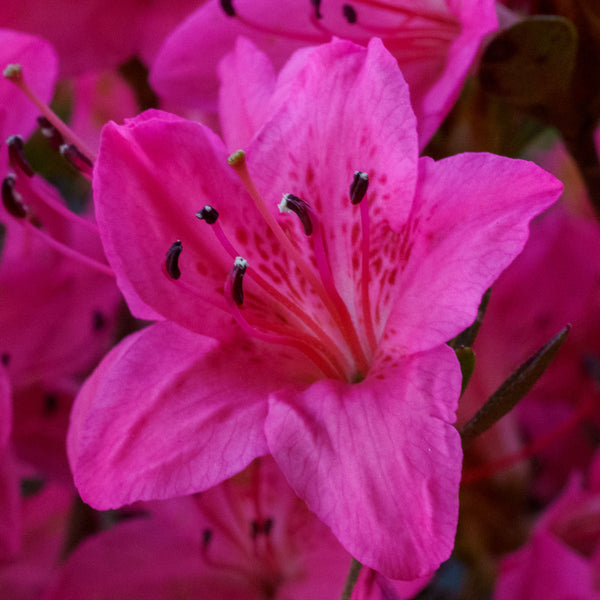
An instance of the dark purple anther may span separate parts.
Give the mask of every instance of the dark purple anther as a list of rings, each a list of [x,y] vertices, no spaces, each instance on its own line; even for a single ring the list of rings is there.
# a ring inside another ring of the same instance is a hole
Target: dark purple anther
[[[212,539],[213,534],[212,530],[208,529],[204,529],[202,532],[202,544],[203,548],[207,548],[210,543]]]
[[[211,206],[205,205],[200,211],[196,213],[196,217],[200,219],[205,221],[207,224],[212,225],[217,222],[219,215],[218,211]]]
[[[27,206],[22,201],[22,197],[15,189],[16,178],[14,174],[9,174],[4,178],[1,191],[3,204],[8,213],[17,218],[26,218],[28,214]]]
[[[181,275],[181,273],[178,262],[179,261],[179,257],[182,251],[182,243],[179,239],[171,245],[166,254],[166,270],[168,274],[172,279],[177,280]]]
[[[322,15],[320,11],[321,0],[311,0],[311,4],[315,7],[315,16],[317,19],[321,19]]]
[[[37,119],[38,125],[42,134],[47,138],[51,146],[54,150],[58,151],[65,141],[62,135],[46,117],[42,116],[38,116]]]
[[[304,230],[305,235],[310,236],[313,232],[313,224],[311,218],[311,208],[304,200],[292,194],[288,193],[283,195],[282,201],[278,205],[280,212],[294,212],[299,218]]]
[[[236,15],[235,8],[234,10],[233,4],[233,0],[220,0],[220,4],[223,10],[226,14],[227,15],[231,17],[235,17]]]
[[[7,143],[9,154],[9,160],[12,167],[16,169],[17,167],[25,174],[29,177],[33,177],[34,172],[24,155],[24,143],[22,137],[19,135],[13,135],[7,138]]]
[[[343,16],[345,17],[349,24],[355,24],[357,21],[357,15],[356,11],[352,6],[348,4],[344,4],[342,7]]]
[[[60,154],[63,156],[80,171],[87,175],[92,175],[93,163],[73,144],[64,144],[60,146]]]
[[[368,188],[369,182],[368,174],[364,172],[359,171],[355,171],[353,177],[353,181],[350,187],[350,198],[353,205],[359,204],[362,200],[366,194]]]
[[[231,274],[232,280],[232,297],[236,305],[241,306],[244,298],[243,289],[243,277],[247,269],[248,263],[244,258],[238,256],[235,260],[233,269]]]

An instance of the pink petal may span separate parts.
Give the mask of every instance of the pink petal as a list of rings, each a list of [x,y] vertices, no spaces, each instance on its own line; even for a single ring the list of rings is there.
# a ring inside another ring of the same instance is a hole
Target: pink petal
[[[117,276],[117,281],[133,313],[140,318],[151,319],[166,317],[190,329],[222,335],[231,321],[222,293],[223,284],[234,262],[218,244],[208,226],[194,216],[206,204],[228,205],[233,214],[229,220],[241,221],[245,218],[237,206],[244,193],[232,169],[227,166],[227,153],[221,141],[205,126],[158,111],[149,111],[121,126],[110,123],[104,128],[93,182],[97,219],[107,257]],[[184,249],[179,263],[185,279],[191,278],[191,285],[183,287],[165,274],[165,254],[175,240],[182,240]]]
[[[76,484],[83,499],[95,507],[103,509],[122,505],[140,499],[160,499],[205,490],[244,468],[252,459],[267,452],[263,423],[267,410],[267,394],[295,379],[301,381],[311,374],[303,371],[303,360],[278,348],[257,348],[250,342],[240,341],[230,347],[213,339],[191,333],[164,321],[127,338],[108,355],[84,386],[74,405],[68,437],[68,453]]]
[[[369,176],[369,189],[366,200],[370,204],[372,256],[389,255],[392,233],[388,221],[397,227],[404,223],[411,210],[417,174],[418,152],[415,124],[406,84],[393,58],[377,39],[371,42],[367,50],[350,42],[338,40],[304,55],[280,79],[272,101],[277,110],[248,147],[247,158],[250,172],[267,203],[274,210],[284,193],[293,193],[307,202],[314,210],[323,232],[327,258],[338,291],[357,323],[363,315],[359,310],[361,271],[361,223],[360,208],[350,204],[349,191],[355,170],[367,172]],[[278,221],[289,230],[308,256],[312,255],[311,241],[304,235],[294,215],[277,215]],[[376,281],[384,285],[387,281],[377,273]]]
[[[20,64],[23,69],[24,78],[30,86],[42,100],[49,101],[52,95],[56,78],[57,64],[57,57],[52,47],[43,39],[30,35],[7,29],[0,29],[0,62],[3,71],[8,64]],[[18,134],[26,138],[36,126],[36,118],[39,113],[38,109],[30,101],[13,83],[2,77],[0,81],[0,145],[4,146],[6,138],[11,135]]]
[[[462,456],[458,432],[451,426],[460,388],[460,375],[454,354],[448,347],[442,346],[429,352],[378,365],[362,383],[351,385],[329,380],[317,383],[301,393],[283,391],[272,395],[265,429],[270,450],[294,489],[332,530],[345,548],[362,563],[390,577],[411,580],[429,573],[448,557],[453,546],[458,510],[458,490]]]
[[[218,71],[221,83],[219,90],[219,115],[225,144],[232,152],[240,148],[245,148],[255,133],[267,118],[269,101],[275,86],[275,73],[269,58],[248,40],[240,37],[236,42],[234,51],[226,56],[220,63]]]
[[[133,600],[161,600],[173,598],[201,598],[207,600],[233,599],[248,600],[260,600],[259,596],[234,577],[235,573],[226,572],[219,575],[217,570],[208,568],[200,556],[201,541],[199,527],[196,536],[184,535],[182,531],[173,530],[164,522],[145,519],[120,524],[110,530],[87,539],[73,554],[57,574],[43,600],[77,600],[90,596],[97,600],[112,600],[116,598],[127,598]],[[191,522],[188,527],[197,527],[197,523]]]
[[[595,597],[591,565],[589,560],[573,551],[547,532],[540,530],[524,548],[506,558],[501,564],[499,576],[493,600],[556,600],[569,598],[578,599],[590,599]]]
[[[291,53],[305,44],[306,40],[296,40],[285,35],[284,23],[293,23],[295,28],[309,27],[310,6],[301,2],[284,3],[279,0],[268,0],[261,2],[254,0],[236,1],[236,8],[253,20],[264,25],[279,27],[283,36],[267,36],[261,31],[247,27],[238,20],[227,16],[218,2],[208,2],[187,18],[165,41],[152,66],[150,81],[154,89],[166,100],[179,105],[207,110],[215,110],[218,87],[216,66],[224,55],[232,49],[238,35],[243,35],[263,49],[267,48],[276,68],[280,68]],[[329,36],[319,35],[316,40],[322,42],[328,41]]]
[[[407,263],[399,276],[398,294],[392,301],[395,307],[388,321],[387,330],[391,344],[416,351],[423,350],[448,340],[473,322],[481,296],[522,249],[528,237],[528,222],[558,198],[563,184],[532,163],[486,154],[461,154],[436,163],[427,158],[421,159],[420,179],[410,220],[401,232],[404,236],[399,249]]]

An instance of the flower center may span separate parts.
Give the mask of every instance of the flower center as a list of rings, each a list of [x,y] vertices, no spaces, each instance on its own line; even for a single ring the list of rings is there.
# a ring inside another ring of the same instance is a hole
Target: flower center
[[[236,321],[246,334],[266,342],[294,347],[305,355],[328,377],[356,382],[363,379],[378,345],[374,328],[369,295],[370,271],[370,239],[369,204],[365,199],[368,188],[368,174],[357,170],[349,187],[349,205],[359,205],[362,229],[361,255],[360,300],[362,328],[351,315],[337,288],[324,242],[324,231],[318,215],[306,201],[291,193],[285,193],[278,207],[281,213],[295,213],[308,241],[310,252],[300,252],[300,246],[284,230],[269,210],[253,182],[247,169],[244,152],[238,151],[229,157],[229,163],[235,170],[286,261],[299,277],[295,282],[285,282],[289,292],[285,293],[267,280],[262,274],[265,265],[255,264],[243,257],[245,250],[236,248],[220,225],[218,212],[213,206],[205,206],[195,215],[210,226],[217,240],[235,263],[225,281],[224,296],[228,308]],[[176,241],[166,253],[165,271],[173,279],[179,279],[181,273],[178,262],[182,249],[181,241]],[[251,305],[246,307],[245,296],[246,279],[249,278]]]

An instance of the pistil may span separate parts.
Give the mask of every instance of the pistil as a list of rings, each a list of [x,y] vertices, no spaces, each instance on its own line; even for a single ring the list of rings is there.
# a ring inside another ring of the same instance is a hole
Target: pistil
[[[312,287],[329,311],[343,336],[354,359],[359,372],[365,373],[368,369],[368,363],[347,308],[337,292],[330,284],[332,280],[324,251],[322,251],[321,261],[325,260],[324,270],[320,271],[321,279],[317,278],[310,267],[271,214],[250,176],[245,161],[245,154],[241,149],[229,157],[228,162],[235,170],[259,212],[294,264]],[[317,263],[321,259],[317,258]]]

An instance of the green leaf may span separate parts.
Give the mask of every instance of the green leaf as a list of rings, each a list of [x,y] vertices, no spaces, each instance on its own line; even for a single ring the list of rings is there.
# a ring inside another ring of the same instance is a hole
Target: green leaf
[[[519,401],[527,394],[546,369],[567,337],[571,326],[567,325],[519,367],[509,378],[505,380],[484,405],[470,420],[463,428],[461,432],[463,447],[470,443],[482,433],[488,429],[514,408]]]

